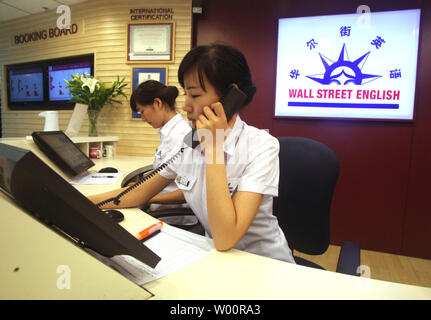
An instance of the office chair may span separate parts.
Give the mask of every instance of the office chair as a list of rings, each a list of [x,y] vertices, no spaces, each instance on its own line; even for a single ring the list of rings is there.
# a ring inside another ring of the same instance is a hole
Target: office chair
[[[200,223],[198,219],[193,223],[183,224],[172,223],[169,221],[169,217],[190,216],[196,216],[190,208],[179,207],[175,208],[161,208],[154,210],[150,210],[150,204],[146,204],[139,209],[154,217],[173,226],[201,235],[205,235],[205,231],[203,227]],[[153,169],[153,165],[149,165],[138,169],[130,173],[122,180],[121,187],[125,187],[132,183],[136,183],[150,173]]]
[[[280,144],[280,151],[279,155],[280,165],[279,194],[277,198],[274,198],[273,206],[274,214],[278,219],[280,227],[284,232],[297,264],[314,268],[325,269],[320,266],[308,260],[295,256],[294,250],[311,255],[323,254],[329,246],[330,240],[330,212],[332,198],[339,174],[339,162],[335,153],[325,145],[312,139],[297,137],[278,137]],[[343,242],[341,249],[337,267],[337,272],[353,275],[358,275],[358,268],[360,264],[360,250],[358,244],[351,242]]]

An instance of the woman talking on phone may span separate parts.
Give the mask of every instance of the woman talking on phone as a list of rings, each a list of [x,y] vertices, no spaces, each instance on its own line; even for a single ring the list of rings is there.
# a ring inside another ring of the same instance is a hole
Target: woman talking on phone
[[[124,194],[119,201],[102,204],[104,208],[136,207],[150,199],[174,179],[182,192],[185,199],[205,229],[207,235],[213,239],[216,249],[222,251],[234,248],[277,259],[295,263],[285,237],[272,211],[273,197],[278,195],[279,163],[279,145],[278,140],[265,131],[248,125],[238,116],[238,111],[247,105],[252,99],[256,90],[251,79],[251,74],[246,60],[242,53],[230,46],[218,44],[195,47],[186,54],[179,67],[178,78],[186,97],[183,109],[201,139],[201,148],[184,147],[182,154],[165,168],[131,191]],[[233,115],[229,120],[220,99],[227,94],[232,87],[237,88],[245,94],[245,99],[241,104],[233,105]],[[104,200],[115,197],[125,189],[121,189],[89,197],[97,205]]]

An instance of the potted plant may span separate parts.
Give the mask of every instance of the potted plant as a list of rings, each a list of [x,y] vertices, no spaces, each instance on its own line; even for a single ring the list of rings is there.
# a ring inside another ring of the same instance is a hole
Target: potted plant
[[[121,79],[120,81],[117,75],[117,80],[113,82],[109,87],[95,78],[96,77],[91,76],[84,72],[82,75],[77,74],[72,76],[72,80],[70,81],[64,80],[67,84],[66,88],[70,88],[70,92],[73,97],[71,100],[72,102],[86,104],[88,107],[87,111],[89,122],[89,136],[97,136],[97,120],[101,110],[105,104],[122,103],[120,100],[116,100],[121,96],[127,98],[123,90],[126,85],[124,82],[125,78]]]

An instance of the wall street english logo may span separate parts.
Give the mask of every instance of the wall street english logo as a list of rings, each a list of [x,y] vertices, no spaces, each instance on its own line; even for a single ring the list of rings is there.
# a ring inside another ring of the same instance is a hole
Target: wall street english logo
[[[358,13],[322,16],[283,18],[279,19],[277,58],[277,71],[274,115],[282,117],[381,119],[412,119],[414,107],[420,20],[420,9],[370,13],[369,7],[359,6]],[[365,7],[368,11],[363,12]]]
[[[311,87],[307,88],[289,88],[289,98],[294,99],[335,99],[339,101],[344,100],[355,102],[366,100],[374,102],[380,100],[393,100],[398,101],[400,98],[400,90],[377,89],[370,87],[362,89],[360,88],[368,83],[385,77],[381,74],[377,74],[371,70],[367,70],[366,63],[370,61],[371,51],[359,53],[355,56],[349,56],[347,45],[343,43],[338,57],[329,57],[320,52],[311,59],[320,59],[324,72],[317,74],[311,74],[304,77],[324,86],[315,91]],[[307,107],[366,108],[398,109],[400,104],[366,104],[362,103],[358,104],[346,103],[308,102],[300,101],[289,101],[288,106],[297,107],[295,106]],[[375,47],[377,51],[386,42],[382,37],[378,36],[369,43]],[[395,70],[389,70],[391,79],[401,78],[401,72],[399,68]],[[307,46],[310,50],[314,50],[319,43],[312,39],[306,42]],[[300,77],[299,70],[295,69],[290,71],[290,78],[294,81]],[[334,89],[331,85],[339,85],[342,89]],[[346,28],[342,26],[341,33]],[[352,84],[358,87],[351,87]],[[304,86],[306,82],[301,82]]]
[[[325,69],[324,74],[319,74],[322,78],[310,75],[305,77],[324,85],[327,85],[335,83],[339,85],[346,85],[350,83],[357,85],[362,85],[366,83],[377,79],[381,77],[381,75],[368,74],[361,72],[371,51],[364,54],[355,60],[350,61],[345,43],[343,45],[337,61],[333,61],[320,53],[318,53]]]

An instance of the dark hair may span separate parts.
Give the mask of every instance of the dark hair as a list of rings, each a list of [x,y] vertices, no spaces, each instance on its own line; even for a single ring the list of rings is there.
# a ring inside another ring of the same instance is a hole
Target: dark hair
[[[175,101],[179,93],[178,89],[174,86],[166,86],[158,81],[152,80],[148,80],[141,83],[133,92],[130,99],[130,105],[133,111],[137,113],[136,104],[138,103],[142,105],[149,105],[153,103],[155,98],[159,98],[163,102],[167,104],[171,110],[175,110]]]
[[[199,78],[200,84],[203,90],[206,90],[204,85],[203,76],[205,75],[209,82],[213,85],[220,95],[226,94],[230,86],[234,83],[247,95],[247,100],[241,108],[251,102],[256,91],[256,88],[252,81],[251,74],[248,64],[243,54],[238,50],[231,46],[218,43],[212,43],[212,44],[195,47],[188,52],[183,59],[179,67],[178,74],[178,81],[184,89],[184,75],[188,72],[196,68]]]

